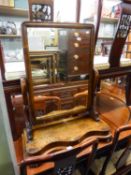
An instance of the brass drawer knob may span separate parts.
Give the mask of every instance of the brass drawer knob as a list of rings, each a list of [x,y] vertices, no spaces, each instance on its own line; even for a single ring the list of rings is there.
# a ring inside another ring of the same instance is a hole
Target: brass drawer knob
[[[74,43],[74,45],[77,49],[79,47],[79,43]]]
[[[81,41],[83,39],[80,37],[75,38],[78,40],[76,41]]]
[[[75,37],[78,37],[79,35],[78,31],[77,33],[76,31],[74,34]]]
[[[74,55],[74,57],[73,55],[74,59],[78,60],[79,59],[79,55]]]
[[[90,32],[88,29],[86,32],[87,35],[91,33]]]
[[[77,71],[80,69],[76,66],[74,66],[74,70]]]

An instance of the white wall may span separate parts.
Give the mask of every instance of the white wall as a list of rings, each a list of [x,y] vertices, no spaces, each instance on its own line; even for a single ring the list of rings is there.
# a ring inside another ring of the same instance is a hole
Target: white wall
[[[76,20],[76,0],[55,0],[54,3],[54,19],[55,21],[64,22],[75,22]]]

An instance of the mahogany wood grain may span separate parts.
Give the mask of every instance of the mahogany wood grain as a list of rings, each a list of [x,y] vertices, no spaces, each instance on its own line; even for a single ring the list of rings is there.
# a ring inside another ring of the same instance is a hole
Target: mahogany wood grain
[[[100,139],[105,140],[107,139],[107,135],[109,131],[108,125],[112,128],[113,129],[114,129],[125,124],[129,122],[130,116],[130,111],[129,109],[122,100],[115,98],[117,97],[110,96],[103,94],[98,94],[98,96],[96,102],[97,108],[100,114],[100,117],[108,123],[109,124],[107,125],[102,121],[96,122],[90,119],[85,116],[84,118],[80,116],[71,118],[61,119],[61,121],[57,123],[45,123],[45,125],[41,125],[33,128],[33,136],[34,136],[32,141],[28,143],[28,142],[25,136],[24,137],[24,147],[26,147],[26,152],[29,154],[36,154],[42,151],[46,152],[46,150],[55,146],[60,142],[63,146],[68,144],[73,145],[80,142],[80,141],[85,139],[86,138],[94,135]],[[73,133],[70,136],[69,133]]]
[[[23,160],[23,156],[22,151],[23,150],[22,146],[21,137],[20,139],[14,142],[16,152],[18,164]],[[53,166],[53,164],[45,163],[47,164],[43,164],[39,167],[33,168],[29,168],[28,166],[29,170],[30,171],[32,171],[30,172],[35,173],[39,171],[39,172],[49,168]],[[106,151],[108,147],[108,150],[111,150],[109,149],[110,147],[112,142],[104,143],[106,142],[100,142],[99,145],[98,150],[100,155],[103,151],[106,152],[107,155],[108,151]],[[119,142],[121,142],[126,139],[131,135],[131,131],[127,131],[122,133],[121,134],[119,138]],[[114,124],[112,128],[112,125],[110,125],[112,133],[112,137],[114,134],[115,129],[119,126],[115,127]],[[87,157],[89,152],[90,151],[86,150],[82,153],[82,155],[86,155],[87,153]],[[113,116],[108,113],[108,114],[105,118],[107,117],[107,119],[109,114],[111,120],[112,118],[113,120]],[[131,124],[131,120],[127,123]],[[130,166],[126,168],[128,168],[127,171],[130,167]]]
[[[18,139],[18,135],[16,122],[15,117],[15,111],[14,107],[12,103],[12,98],[14,95],[15,94],[20,94],[21,92],[21,90],[19,86],[19,82],[18,80],[16,84],[16,81],[8,81],[10,82],[5,81],[3,82],[4,88],[5,96],[7,108],[9,117],[10,124],[12,133],[13,139],[14,140]],[[18,82],[18,86],[17,84]]]
[[[22,150],[22,146],[21,137],[20,139],[14,142],[16,153],[18,165],[20,165],[20,163],[24,160],[22,152],[23,148]],[[43,171],[48,169],[54,166],[54,164],[52,163],[45,163],[40,166],[35,168],[36,167],[32,168],[28,167],[28,169],[31,174]],[[104,143],[105,142],[100,142],[98,146],[98,147],[99,154],[104,151],[106,154],[106,156],[109,151],[107,151],[106,150],[108,147],[108,150],[110,150],[112,142]],[[128,137],[131,135],[131,131],[127,131],[125,132],[124,132],[120,135],[119,139],[119,143],[120,142],[124,140],[129,138]],[[89,150],[85,150],[82,154],[82,156],[87,155],[87,157],[90,151]],[[112,137],[114,134],[114,130],[112,127]],[[130,166],[126,167],[129,168],[130,168]],[[131,122],[131,121],[129,122],[130,124]],[[81,158],[81,155],[80,156]]]
[[[87,138],[92,136],[96,136],[100,140],[106,141],[110,130],[109,126],[104,122],[101,119],[99,122],[93,121],[93,120],[86,117],[80,117],[78,118],[77,116],[70,119],[69,117],[66,119],[61,120],[61,122],[57,124],[51,124],[51,121],[49,125],[46,124],[42,126],[42,124],[38,129],[38,127],[33,129],[33,140],[29,142],[27,141],[26,136],[25,134],[24,137],[24,146],[26,150],[26,153],[32,155],[38,154],[42,152],[45,152],[53,147],[58,146],[56,145],[64,146],[77,144],[83,140]]]
[[[97,106],[96,104],[98,112],[100,113],[103,120],[105,121],[111,126],[115,128],[122,126],[125,124],[127,124],[130,119],[131,113],[130,114],[130,109],[126,106],[124,101],[117,97],[113,96],[112,96],[109,94],[104,94],[98,93],[97,96],[97,101],[96,99]]]
[[[22,137],[21,137],[15,141],[14,142],[14,143],[16,154],[18,164],[23,160],[24,152],[23,153],[23,148]],[[99,150],[101,151],[106,149],[106,147],[110,146],[112,142],[111,141],[109,142],[100,142],[98,147],[98,151]],[[119,141],[121,141],[128,138],[131,134],[131,131],[127,131],[122,133],[121,134],[119,138]],[[114,134],[114,132],[116,128],[112,127],[111,128],[112,137]],[[127,123],[130,124],[131,124],[131,120]]]

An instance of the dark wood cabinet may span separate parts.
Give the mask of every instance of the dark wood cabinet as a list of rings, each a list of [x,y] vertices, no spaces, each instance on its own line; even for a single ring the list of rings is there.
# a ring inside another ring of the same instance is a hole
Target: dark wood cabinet
[[[60,30],[58,35],[60,36],[59,39],[59,46],[61,51],[62,59],[61,64],[64,64],[60,66],[63,67],[63,71],[66,64],[66,69],[64,73],[68,80],[77,77],[80,79],[82,78],[82,74],[84,76],[88,75],[90,69],[89,68],[89,62],[91,55],[90,50],[91,45],[88,43],[90,43],[91,35],[91,31],[89,30],[82,31],[77,29],[78,30],[73,29],[71,30],[64,29]]]

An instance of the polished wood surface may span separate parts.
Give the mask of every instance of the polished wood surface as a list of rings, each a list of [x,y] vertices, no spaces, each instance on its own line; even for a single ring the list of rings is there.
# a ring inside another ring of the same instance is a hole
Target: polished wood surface
[[[108,125],[103,121],[101,120],[98,122],[95,121],[86,117],[77,117],[77,115],[75,120],[75,117],[70,119],[64,119],[58,124],[49,124],[49,126],[45,126],[35,129],[34,127],[33,132],[33,140],[29,142],[28,141],[26,138],[26,136],[24,136],[24,140],[25,144],[24,146],[26,150],[27,154],[33,155],[37,154],[41,152],[46,152],[46,150],[49,154],[49,149],[54,149],[52,148],[58,145],[62,147],[62,149],[66,148],[68,144],[69,145],[72,145],[80,143],[83,140],[94,135],[100,140],[105,140],[110,139],[109,131],[110,129]]]
[[[102,119],[104,120],[110,125],[115,128],[119,127],[125,124],[127,124],[130,118],[130,109],[125,105],[124,101],[117,97],[113,96],[110,94],[107,95],[106,93],[104,94],[98,93],[96,103],[97,103],[97,107],[98,111],[101,115]]]
[[[131,111],[124,110],[123,114],[124,114],[122,118],[122,114],[118,120],[113,120],[115,115],[118,116],[119,112],[114,110],[114,116],[112,112],[108,111],[108,107],[107,105],[107,101],[104,102],[106,102],[104,107],[102,106],[101,105],[99,110],[104,110],[102,109],[106,107],[105,111],[107,110],[105,113],[106,114],[104,118],[106,121],[106,117],[107,118],[109,126],[111,127],[111,132],[113,137],[115,129],[118,128],[118,127],[128,123],[131,123],[131,121],[128,121],[127,123],[127,119],[129,116],[129,112]],[[24,152],[22,153],[23,148],[22,147],[22,143],[21,139],[20,139],[16,141],[15,144],[17,159],[18,163],[20,163],[26,157],[22,157],[25,155]],[[99,155],[104,153],[103,152],[103,151],[107,154],[112,143],[111,141],[109,142],[99,142],[99,146],[98,149]],[[42,171],[49,168],[54,165],[51,163],[45,163],[40,166],[35,168],[30,168],[28,167],[31,172],[34,173]],[[111,92],[117,95],[116,92],[120,92],[119,97],[123,90],[118,91],[120,90],[116,88],[114,88],[109,86],[108,88],[104,90],[105,92],[110,94]],[[127,131],[125,132],[124,132],[120,135],[119,142],[122,142],[131,135],[131,131]],[[88,153],[87,149],[86,151],[84,151],[82,155]],[[110,122],[109,123],[109,118],[112,121]],[[120,97],[123,99],[123,96]],[[121,110],[123,108],[122,106]],[[103,117],[102,114],[101,116]],[[127,115],[126,113],[127,111]],[[120,108],[120,105],[119,106]],[[122,110],[121,111],[122,113]]]
[[[22,131],[22,128],[20,127],[19,122],[17,124],[17,119],[19,120],[23,120],[24,113],[23,111],[23,107],[19,105],[21,104],[19,103],[23,104],[22,100],[19,102],[18,100],[17,107],[12,103],[12,99],[15,99],[11,97],[15,97],[13,96],[17,95],[21,93],[21,89],[19,85],[20,83],[20,81],[19,80],[15,81],[17,80],[13,80],[11,81],[3,81],[4,90],[6,102],[7,108],[8,113],[9,117],[10,124],[13,138],[13,140],[17,140],[19,136],[18,132],[17,132],[19,127],[20,128],[21,128],[20,130]],[[21,125],[24,127],[24,124]]]
[[[15,141],[14,142],[15,149],[17,161],[18,165],[23,159],[24,161],[25,156],[24,158],[24,153],[22,139],[23,138],[19,137],[20,138]],[[100,142],[99,145],[98,149],[100,152],[107,149],[105,148],[107,147],[109,148],[112,142],[112,141],[108,142]],[[124,132],[120,135],[119,142],[124,140],[128,138],[131,134],[131,131],[126,131],[128,132]],[[114,128],[110,128],[112,129],[111,131],[113,137],[114,134]],[[131,124],[131,120],[130,119],[129,124]],[[84,154],[83,152],[82,156]]]
[[[65,142],[65,145],[79,143],[80,141],[85,139],[91,136],[96,135],[101,141],[101,138],[106,141],[107,139],[107,135],[109,134],[109,130],[117,128],[117,127],[122,125],[127,124],[130,118],[130,111],[123,101],[113,96],[102,93],[101,93],[97,95],[96,104],[98,113],[99,112],[101,120],[98,122],[96,122],[91,119],[90,119],[88,115],[83,113],[84,117],[80,116],[69,117],[69,116],[60,120],[46,121],[46,117],[45,116],[45,121],[43,116],[43,124],[37,126],[33,128],[33,140],[29,142],[28,141],[25,135],[24,137],[24,141],[26,149],[28,154],[35,154],[50,148],[50,145],[55,147],[55,141],[57,146],[59,142]],[[72,133],[71,135],[68,133]]]
[[[44,163],[41,165],[37,167],[29,167],[28,165],[28,170],[30,173],[28,174],[32,175],[30,174],[35,174],[35,173],[44,171],[52,167],[54,167],[54,164],[51,162],[47,163]],[[25,158],[24,159],[23,154],[22,149],[23,151],[21,139],[18,140],[14,143],[15,145],[17,160],[19,166],[21,164],[21,160],[22,162]],[[102,155],[104,150],[105,154],[106,156],[111,147],[112,142],[108,142],[108,143],[101,142],[100,144],[99,142],[98,152],[99,150],[99,156],[102,152]],[[119,141],[119,143],[123,141],[123,139],[125,140],[127,138],[131,135],[131,131],[125,131],[127,132],[123,132],[120,136]],[[88,156],[88,155],[90,151],[88,150],[86,150],[80,154],[79,157],[83,156],[84,155]],[[114,133],[113,135],[114,131],[112,134],[113,137]],[[97,154],[96,155],[97,157]],[[37,156],[36,157],[37,159]]]

